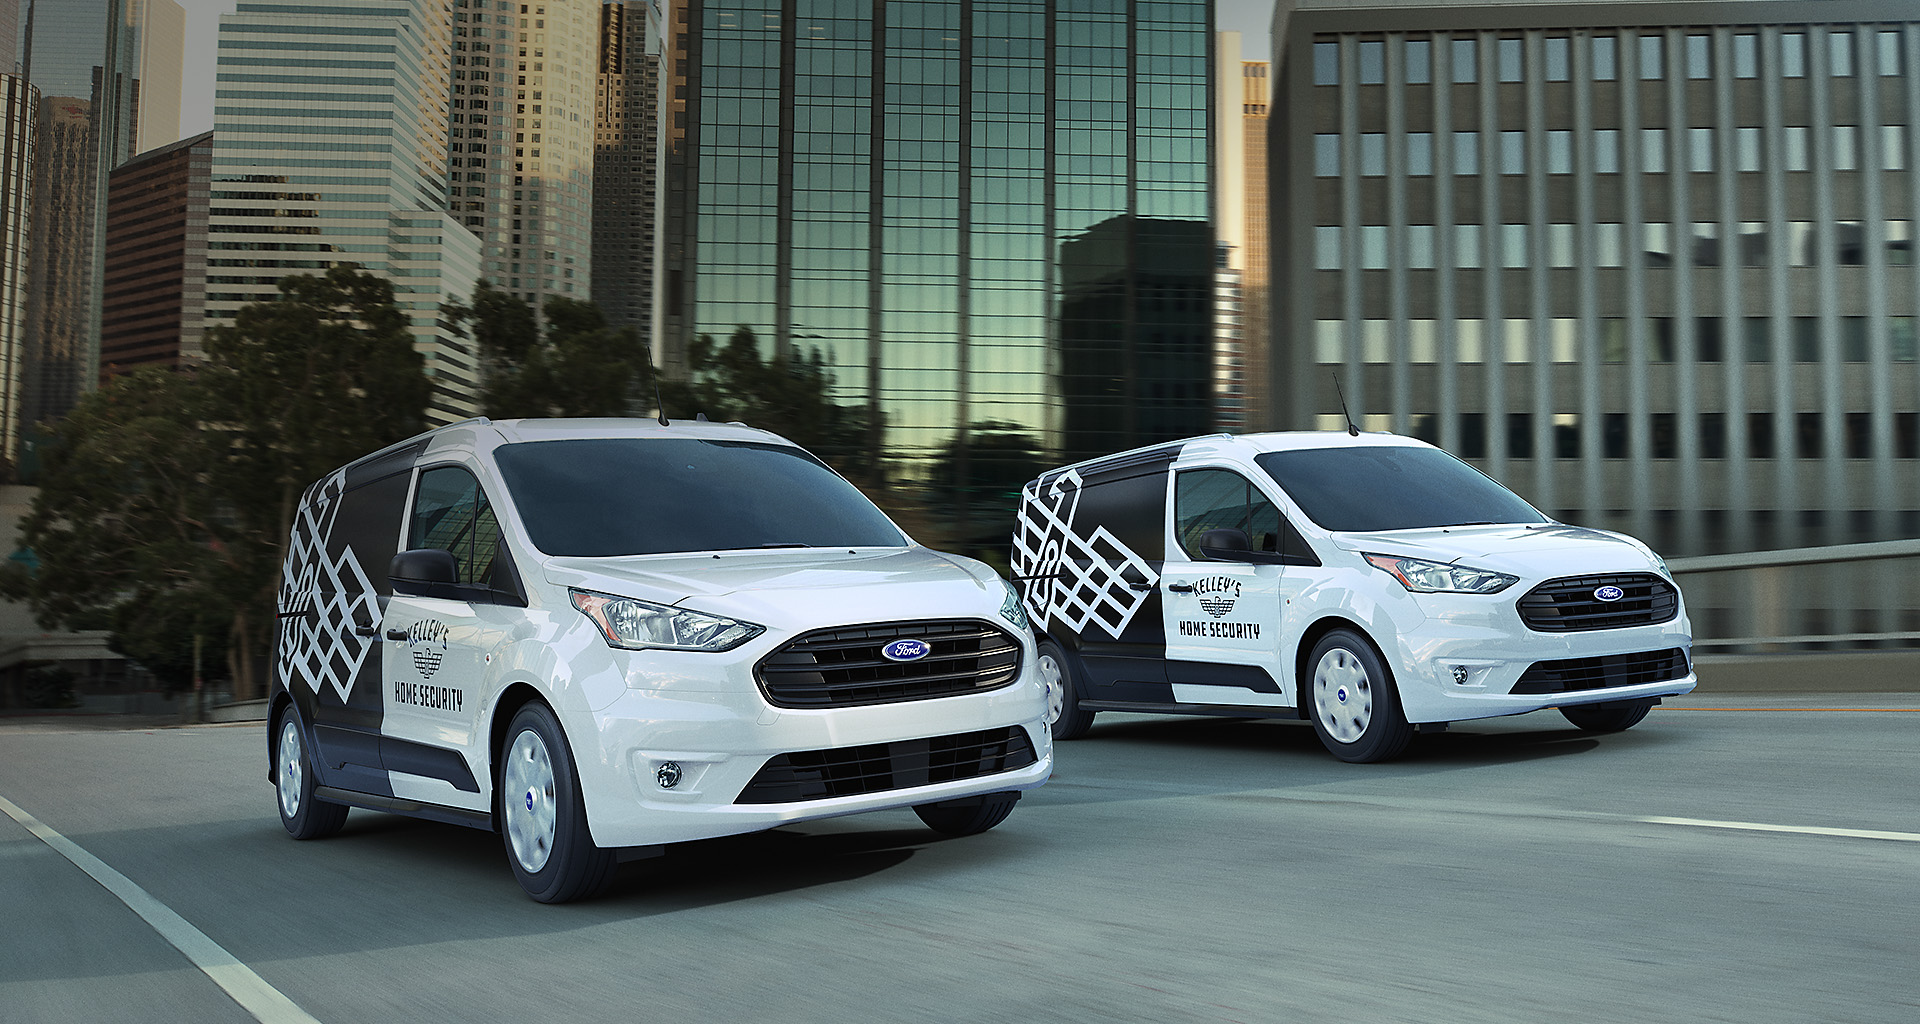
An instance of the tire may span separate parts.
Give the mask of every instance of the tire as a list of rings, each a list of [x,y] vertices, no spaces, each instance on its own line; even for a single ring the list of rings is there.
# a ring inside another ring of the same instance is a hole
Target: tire
[[[1007,818],[1020,796],[1019,792],[1011,791],[914,806],[915,812],[928,827],[949,837],[959,837],[973,835],[987,831]]]
[[[1081,737],[1091,728],[1095,713],[1079,708],[1080,692],[1077,661],[1052,639],[1043,639],[1039,642],[1036,668],[1047,691],[1048,702],[1047,723],[1054,740],[1067,740]]]
[[[557,719],[546,705],[535,702],[520,708],[509,725],[501,755],[496,798],[500,828],[510,864],[520,885],[532,899],[544,903],[563,903],[599,895],[611,881],[617,861],[616,852],[595,846],[590,836],[574,762]]]
[[[1338,628],[1319,640],[1308,659],[1307,698],[1314,726],[1324,746],[1339,759],[1356,764],[1389,760],[1404,751],[1414,732],[1404,716],[1390,673],[1373,645],[1360,633]]]
[[[290,836],[298,840],[318,839],[337,833],[344,824],[348,811],[346,806],[320,800],[315,797],[316,782],[312,761],[295,712],[290,706],[278,717],[274,772],[278,808],[283,825]]]
[[[1583,731],[1597,733],[1610,733],[1623,731],[1638,723],[1646,717],[1656,702],[1653,698],[1637,700],[1565,707],[1559,709],[1564,717],[1573,725]]]

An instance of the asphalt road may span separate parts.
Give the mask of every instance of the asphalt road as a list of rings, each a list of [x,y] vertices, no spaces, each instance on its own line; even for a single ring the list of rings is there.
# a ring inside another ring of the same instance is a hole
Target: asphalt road
[[[397,1021],[1578,1021],[1901,1022],[1920,1020],[1920,814],[1920,710],[1920,694],[1695,698],[1659,710],[1630,733],[1593,739],[1548,712],[1419,736],[1407,757],[1383,766],[1348,766],[1325,755],[1305,724],[1103,715],[1090,738],[1062,745],[1056,778],[985,836],[939,841],[908,812],[869,815],[672,848],[665,858],[626,865],[606,899],[552,908],[524,899],[492,834],[356,810],[338,838],[299,844],[284,836],[273,809],[261,726],[118,730],[53,721],[0,723],[0,795],[152,895],[307,1013],[328,1024]],[[117,897],[10,817],[0,817],[0,1021],[245,1021],[254,1019]]]

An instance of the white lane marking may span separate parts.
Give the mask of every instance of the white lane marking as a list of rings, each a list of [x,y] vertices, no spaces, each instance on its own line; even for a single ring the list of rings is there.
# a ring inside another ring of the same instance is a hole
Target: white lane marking
[[[1671,817],[1648,816],[1635,819],[1646,823],[1718,829],[1870,839],[1909,842],[1920,842],[1920,833],[1811,826],[1791,826],[1771,824]]]
[[[262,1024],[316,1024],[320,1023],[213,940],[124,875],[41,822],[5,797],[0,795],[1,810],[116,896]]]

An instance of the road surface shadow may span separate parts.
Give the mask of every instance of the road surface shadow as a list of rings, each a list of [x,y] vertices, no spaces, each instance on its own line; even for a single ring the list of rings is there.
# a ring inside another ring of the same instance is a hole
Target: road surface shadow
[[[1270,754],[1291,765],[1296,759],[1320,765],[1372,771],[1474,767],[1585,753],[1603,745],[1603,739],[1566,725],[1553,729],[1544,718],[1522,724],[1517,718],[1458,724],[1444,732],[1417,734],[1399,758],[1377,765],[1345,765],[1327,752],[1310,723],[1276,719],[1243,719],[1204,717],[1180,718],[1155,716],[1099,721],[1084,739],[1056,745],[1057,759],[1070,765],[1079,747],[1113,740],[1159,747],[1203,746],[1214,751],[1228,750]],[[1631,733],[1604,736],[1604,743],[1652,739]]]

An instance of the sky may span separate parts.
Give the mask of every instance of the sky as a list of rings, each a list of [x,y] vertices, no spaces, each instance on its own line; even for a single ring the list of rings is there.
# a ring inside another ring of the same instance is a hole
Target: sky
[[[185,11],[186,21],[181,129],[185,138],[213,129],[213,104],[217,49],[218,16],[235,10],[236,0],[176,0]],[[1216,29],[1242,32],[1242,57],[1251,60],[1268,59],[1268,34],[1273,0],[1216,0]]]

